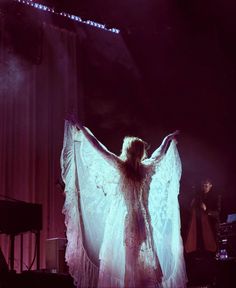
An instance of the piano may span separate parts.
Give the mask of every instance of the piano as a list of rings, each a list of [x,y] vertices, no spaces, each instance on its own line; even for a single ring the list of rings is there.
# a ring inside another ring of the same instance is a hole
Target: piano
[[[42,205],[40,204],[29,203],[21,201],[0,200],[0,234],[6,234],[10,236],[10,269],[14,271],[14,241],[16,235],[21,234],[21,237],[23,233],[30,231],[35,234],[36,237],[35,242],[36,240],[37,269],[39,269],[40,263],[39,265],[40,245],[40,230],[42,230]],[[23,250],[23,245],[21,245],[21,250]],[[23,251],[20,252],[23,257]],[[23,265],[21,262],[21,271]],[[21,243],[24,239],[21,238]],[[22,257],[21,258],[22,263]]]
[[[36,204],[19,201],[0,200],[0,233],[9,234],[13,234],[15,235],[29,231],[37,231],[42,229],[42,204]]]

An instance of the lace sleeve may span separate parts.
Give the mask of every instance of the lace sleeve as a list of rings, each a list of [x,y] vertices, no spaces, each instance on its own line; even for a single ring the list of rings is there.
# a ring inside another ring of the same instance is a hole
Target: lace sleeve
[[[67,229],[67,237],[66,260],[69,267],[69,271],[78,287],[95,287],[97,282],[99,261],[99,254],[103,239],[106,217],[109,211],[116,191],[119,175],[113,166],[99,153],[94,148],[86,139],[81,132],[75,131],[75,129],[67,120],[65,123],[64,142],[61,157],[62,178],[65,183],[65,201],[63,211],[65,215],[65,222]]]
[[[163,287],[170,287],[181,288],[186,286],[186,278],[185,265],[183,255],[183,246],[180,231],[180,218],[178,198],[179,188],[179,183],[181,175],[181,163],[175,143],[172,141],[167,152],[156,165],[150,188],[149,197],[149,209],[153,231],[153,237],[158,256],[163,273]]]

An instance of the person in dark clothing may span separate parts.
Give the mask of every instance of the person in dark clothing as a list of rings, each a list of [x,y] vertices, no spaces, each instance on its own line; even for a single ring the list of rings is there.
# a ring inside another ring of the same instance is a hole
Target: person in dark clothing
[[[185,243],[185,252],[190,253],[194,252],[199,256],[203,256],[208,253],[214,254],[217,250],[216,237],[216,232],[217,220],[219,216],[219,211],[217,211],[217,203],[215,195],[211,192],[213,184],[210,179],[205,179],[201,184],[201,188],[199,192],[197,192],[193,199],[191,203],[191,218],[189,227]]]

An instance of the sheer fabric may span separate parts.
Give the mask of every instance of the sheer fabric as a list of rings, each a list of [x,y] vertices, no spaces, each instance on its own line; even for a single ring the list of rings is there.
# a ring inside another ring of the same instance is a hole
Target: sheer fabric
[[[147,171],[145,180],[140,184],[134,183],[125,179],[119,169],[111,164],[92,147],[85,137],[66,121],[65,125],[64,144],[61,157],[62,176],[65,183],[65,200],[64,211],[67,229],[67,237],[68,241],[66,253],[66,259],[71,274],[79,287],[181,287],[185,287],[186,279],[182,240],[180,234],[180,224],[178,198],[179,184],[181,173],[181,165],[177,149],[173,141],[165,155],[157,164],[152,157],[142,162]]]

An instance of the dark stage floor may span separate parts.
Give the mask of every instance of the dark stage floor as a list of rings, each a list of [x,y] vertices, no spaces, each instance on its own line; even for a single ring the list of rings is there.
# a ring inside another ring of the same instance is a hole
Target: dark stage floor
[[[218,261],[211,257],[200,258],[187,256],[186,259],[186,263],[188,278],[188,288],[232,288],[236,287],[236,258],[223,261]],[[44,271],[28,271],[20,274],[16,273],[6,273],[0,274],[0,288],[68,288],[75,288],[72,278],[66,274],[59,274],[51,273]]]
[[[236,258],[230,258],[226,260],[217,260],[213,257],[208,255],[203,257],[191,255],[191,256],[186,257],[186,266],[189,283],[188,281],[188,287],[195,288],[203,287],[212,288],[232,288],[236,287]]]
[[[69,275],[63,274],[50,273],[42,271],[28,271],[20,274],[12,273],[8,273],[0,275],[0,288],[76,288],[74,287],[72,278]]]

